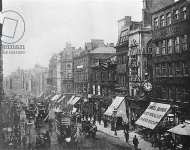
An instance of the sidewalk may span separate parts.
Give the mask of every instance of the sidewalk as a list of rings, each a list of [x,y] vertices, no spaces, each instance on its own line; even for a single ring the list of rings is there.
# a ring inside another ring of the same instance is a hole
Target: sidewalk
[[[135,131],[133,131],[129,133],[129,143],[132,147],[133,143],[133,141],[132,143],[134,135],[136,135],[139,141],[139,149],[144,150],[160,150],[157,148],[152,147],[151,143],[144,140],[139,134],[135,133]],[[113,130],[112,132],[110,127],[104,128],[103,123],[100,124],[100,126],[98,122],[96,123],[98,131],[103,132],[106,134],[115,138],[117,138],[123,142],[125,142],[125,138],[124,135],[123,130],[117,131],[117,135],[118,136],[114,135],[114,131]]]

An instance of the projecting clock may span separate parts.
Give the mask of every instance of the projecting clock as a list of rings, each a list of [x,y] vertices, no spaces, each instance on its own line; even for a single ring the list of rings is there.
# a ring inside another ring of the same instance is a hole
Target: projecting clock
[[[143,85],[144,90],[148,92],[150,92],[152,89],[152,84],[149,82],[145,82]]]

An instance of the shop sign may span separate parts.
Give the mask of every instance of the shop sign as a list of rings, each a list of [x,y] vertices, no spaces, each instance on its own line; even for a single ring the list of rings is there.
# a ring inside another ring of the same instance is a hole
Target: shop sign
[[[136,122],[136,124],[150,129],[154,129],[165,115],[168,111],[170,109],[170,105],[169,104],[165,104],[159,103],[151,102],[147,109],[145,111],[141,116]]]

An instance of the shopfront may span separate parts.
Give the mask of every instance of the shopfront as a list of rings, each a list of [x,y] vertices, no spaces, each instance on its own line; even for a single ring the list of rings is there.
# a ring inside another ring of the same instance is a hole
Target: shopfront
[[[105,112],[104,115],[105,120],[107,120],[110,124],[111,122],[112,131],[115,126],[117,130],[123,129],[123,123],[121,122],[125,122],[128,123],[128,120],[126,112],[126,108],[125,97],[120,96],[116,96],[113,100],[111,104]]]

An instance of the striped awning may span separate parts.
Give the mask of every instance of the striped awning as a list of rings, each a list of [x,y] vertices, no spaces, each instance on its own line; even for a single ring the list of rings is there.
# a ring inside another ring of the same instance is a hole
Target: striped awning
[[[75,97],[74,97],[70,103],[71,105],[75,105],[81,98],[82,97],[77,96]]]
[[[67,103],[68,105],[72,103],[72,100],[76,97],[73,95],[69,100]]]

